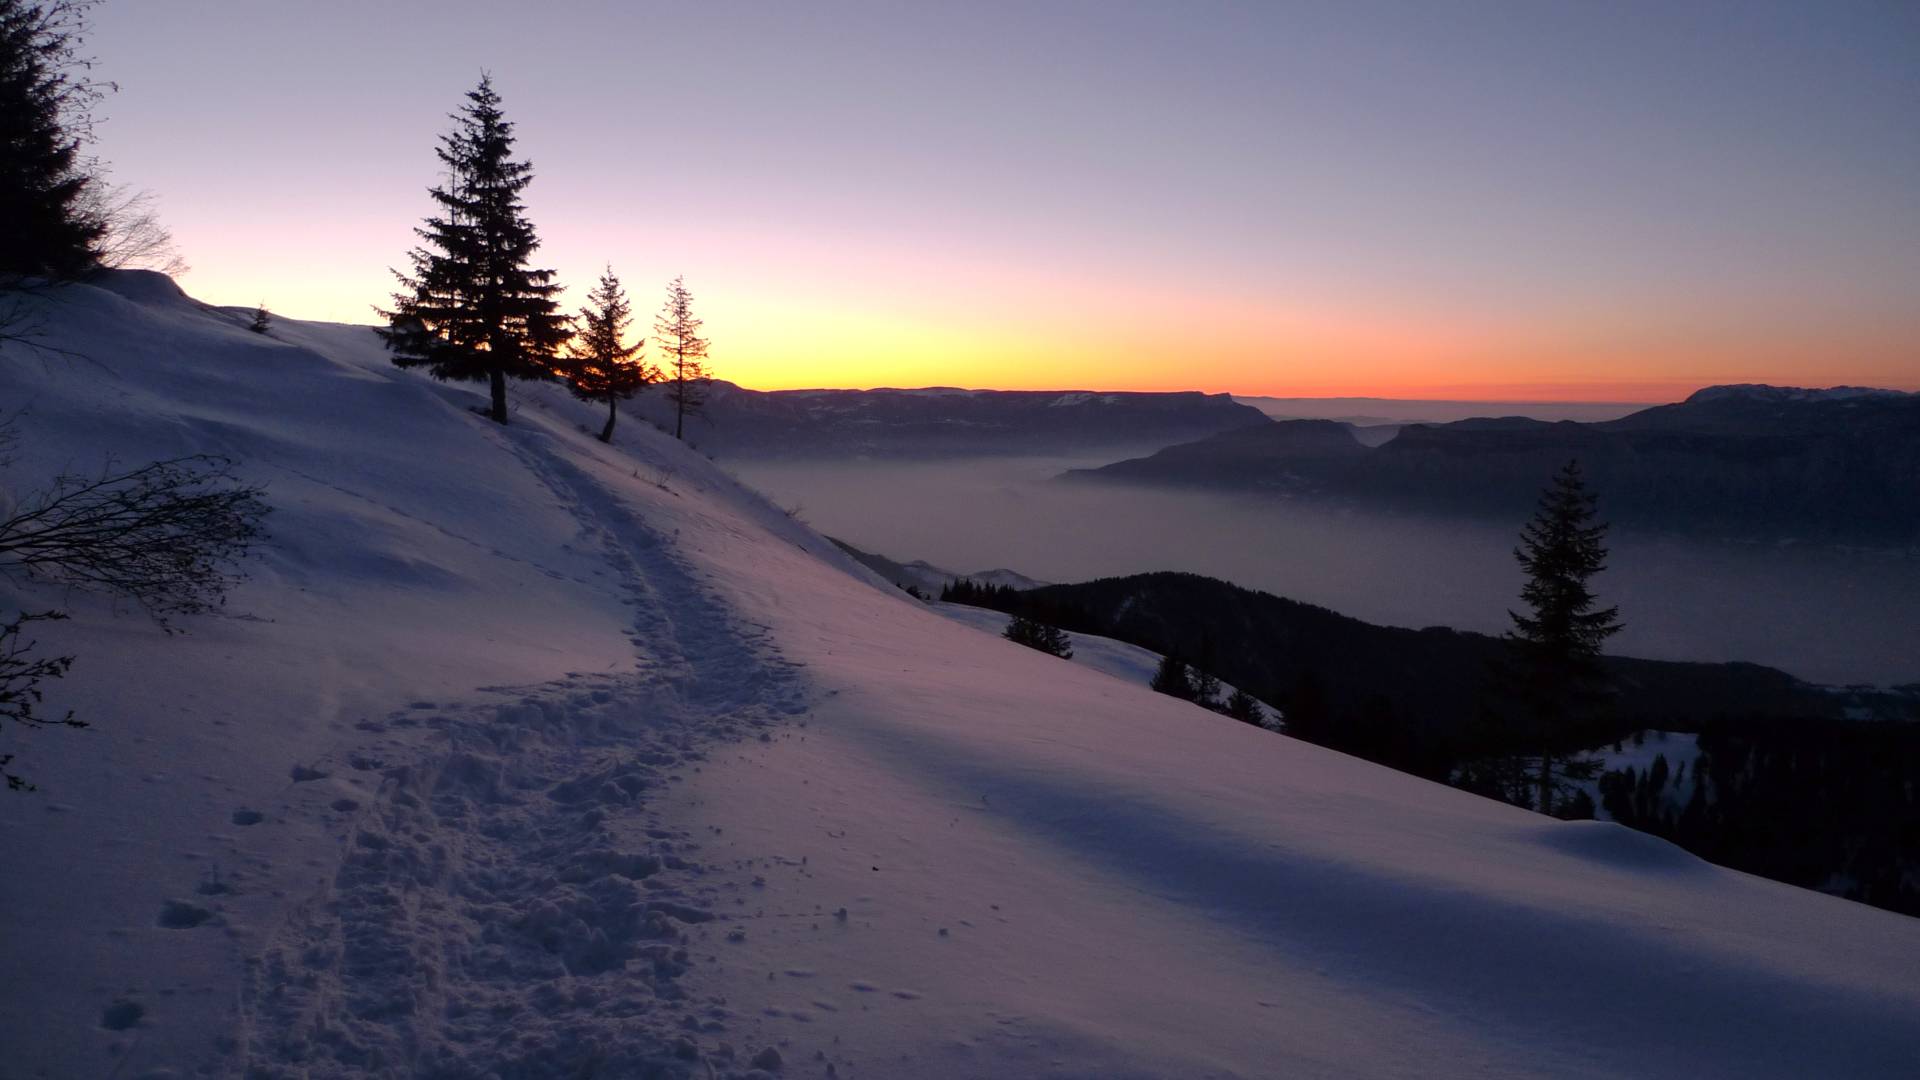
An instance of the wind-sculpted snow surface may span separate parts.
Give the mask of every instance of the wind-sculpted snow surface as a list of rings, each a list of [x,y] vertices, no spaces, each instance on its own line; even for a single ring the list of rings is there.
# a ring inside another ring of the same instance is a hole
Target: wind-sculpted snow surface
[[[0,1077],[844,1077],[1909,1076],[1920,1055],[1920,922],[1720,869],[1612,824],[1559,824],[1257,730],[1137,686],[1140,658],[1114,651],[1069,664],[955,622],[904,595],[694,453],[640,424],[607,448],[583,429],[597,417],[553,388],[523,388],[507,429],[471,414],[477,394],[392,370],[367,330],[276,320],[270,336],[246,332],[244,314],[201,308],[150,275],[70,289],[45,314],[49,342],[91,361],[3,354],[0,392],[29,406],[11,485],[109,451],[128,460],[219,450],[268,487],[274,537],[229,611],[173,638],[106,601],[9,583],[7,606],[70,608],[45,644],[80,657],[57,693],[95,728],[16,744],[42,793],[0,801]]]

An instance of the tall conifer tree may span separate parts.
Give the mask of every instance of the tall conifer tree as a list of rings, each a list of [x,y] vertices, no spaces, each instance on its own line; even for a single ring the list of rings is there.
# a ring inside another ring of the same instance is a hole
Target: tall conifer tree
[[[631,309],[620,281],[609,266],[576,319],[576,335],[557,368],[575,395],[585,401],[604,402],[609,412],[599,440],[610,444],[616,421],[617,402],[630,398],[658,376],[658,371],[640,359],[644,337],[626,345],[626,333],[631,321]]]
[[[85,197],[91,182],[78,155],[81,145],[91,138],[91,107],[100,98],[101,86],[84,75],[90,62],[77,54],[91,0],[0,0],[0,273],[72,278],[93,268],[106,223],[87,213]]]
[[[655,323],[655,339],[661,351],[663,374],[668,400],[673,403],[675,415],[675,438],[684,439],[684,423],[687,416],[697,414],[704,407],[710,377],[704,365],[709,342],[697,335],[704,322],[692,315],[692,296],[680,276],[668,285],[665,304]]]
[[[1556,760],[1564,779],[1581,779],[1592,773],[1591,763],[1577,756],[1590,734],[1581,727],[1607,698],[1604,673],[1597,661],[1605,640],[1621,630],[1617,607],[1600,608],[1588,581],[1606,567],[1605,525],[1596,521],[1596,496],[1588,491],[1577,461],[1568,461],[1544,491],[1534,518],[1525,526],[1514,555],[1528,577],[1521,594],[1529,613],[1509,612],[1514,625],[1507,636],[1514,650],[1508,673],[1512,691],[1524,713],[1524,736],[1540,749],[1535,782],[1540,812],[1554,813],[1556,790],[1565,785],[1556,780]]]
[[[437,154],[450,173],[446,186],[429,189],[441,211],[415,231],[424,243],[409,253],[413,273],[394,272],[401,285],[392,309],[379,312],[390,324],[380,331],[398,367],[425,366],[436,379],[488,382],[491,396],[489,416],[498,423],[507,423],[506,380],[547,378],[559,348],[569,337],[568,319],[558,312],[553,271],[528,267],[539,244],[520,195],[533,178],[530,163],[512,160],[513,125],[505,119],[489,77],[484,76],[454,118],[455,130],[442,138]]]

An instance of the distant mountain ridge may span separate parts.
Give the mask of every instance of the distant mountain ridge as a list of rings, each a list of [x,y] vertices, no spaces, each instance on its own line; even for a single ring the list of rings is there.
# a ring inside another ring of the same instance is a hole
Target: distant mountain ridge
[[[1513,517],[1527,513],[1546,477],[1569,458],[1579,458],[1609,520],[1645,527],[1760,537],[1903,543],[1920,542],[1920,394],[1852,387],[1820,389],[1740,385],[1708,387],[1675,404],[1651,407],[1618,419],[1593,423],[1506,417],[1409,426],[1377,449],[1358,443],[1350,426],[1322,420],[1275,422],[1263,428],[1228,432],[1095,469],[1069,471],[1065,479],[1255,492],[1301,498],[1363,501],[1417,511]]]
[[[949,387],[756,391],[718,380],[711,387],[705,416],[688,421],[688,440],[715,455],[760,458],[817,458],[999,456],[1169,445],[1268,421],[1258,409],[1235,402],[1230,395],[1197,392],[1132,392],[972,390]],[[670,407],[659,392],[648,392],[634,399],[631,409],[659,424],[670,421]]]

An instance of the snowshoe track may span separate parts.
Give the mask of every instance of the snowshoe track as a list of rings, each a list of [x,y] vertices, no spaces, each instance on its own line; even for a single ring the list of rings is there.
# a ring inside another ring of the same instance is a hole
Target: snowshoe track
[[[633,615],[634,673],[582,674],[531,688],[483,688],[477,700],[429,716],[405,707],[366,727],[390,736],[380,758],[347,754],[351,768],[384,759],[410,762],[384,770],[378,795],[352,821],[339,867],[250,962],[241,1013],[241,1058],[249,1078],[651,1076],[693,1075],[699,1063],[674,1046],[678,1031],[712,1029],[726,1018],[723,1006],[691,1002],[678,981],[689,965],[686,927],[713,919],[717,888],[688,838],[648,811],[648,796],[701,762],[706,746],[769,728],[806,708],[803,680],[757,628],[738,622],[660,535],[537,430],[505,432],[507,443],[579,521],[581,540],[600,543]]]

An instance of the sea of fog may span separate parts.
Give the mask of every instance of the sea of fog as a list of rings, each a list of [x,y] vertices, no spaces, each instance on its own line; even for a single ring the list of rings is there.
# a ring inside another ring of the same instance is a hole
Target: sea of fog
[[[1114,460],[1101,458],[993,459],[916,463],[727,462],[728,468],[829,535],[899,560],[921,559],[961,573],[1003,567],[1058,583],[1154,570],[1188,570],[1323,606],[1373,622],[1412,627],[1443,625],[1479,631],[1502,631],[1522,582],[1511,553],[1517,527],[1323,508],[1259,498],[1051,482],[1061,470]],[[1617,653],[1655,658],[1763,663],[1821,683],[1920,683],[1920,554],[1707,541],[1619,532],[1613,537],[1611,567],[1595,581],[1604,601],[1619,605],[1626,628],[1610,646]]]

